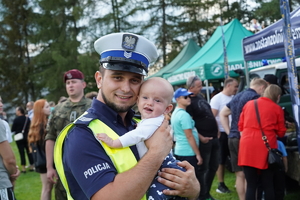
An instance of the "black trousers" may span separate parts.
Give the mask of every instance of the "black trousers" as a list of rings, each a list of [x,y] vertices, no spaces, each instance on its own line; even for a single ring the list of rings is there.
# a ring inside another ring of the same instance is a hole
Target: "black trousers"
[[[23,140],[19,141],[16,141],[18,149],[20,155],[21,165],[26,165],[25,150],[30,164],[31,165],[33,165],[34,161],[33,163],[33,158],[31,153],[29,152],[29,148],[27,142]]]
[[[286,176],[285,178],[285,173],[284,169],[279,169],[279,168],[275,170],[274,177],[274,184],[275,196],[275,200],[283,200],[285,195],[285,186],[286,188],[285,180]]]
[[[247,166],[243,166],[243,169],[247,183],[246,196],[246,200],[252,200],[256,199],[256,191],[259,185],[259,177],[262,186],[262,190],[266,193],[264,193],[265,200],[275,200],[274,181],[274,177],[275,169],[272,167],[267,168],[269,169],[262,170],[252,167]]]
[[[284,200],[285,192],[285,173],[284,169],[276,168],[275,167],[274,176],[274,185],[275,199],[273,200]],[[257,191],[257,200],[262,200],[263,195],[263,191],[264,192],[262,187],[261,178],[259,178],[259,181]]]
[[[212,184],[214,178],[217,170],[219,166],[220,154],[220,146],[218,138],[214,138],[207,143],[204,143],[200,142],[199,148],[203,161],[202,165],[198,166],[197,172],[196,174],[198,175],[198,179],[201,185],[200,195],[200,199],[210,198],[209,197]]]

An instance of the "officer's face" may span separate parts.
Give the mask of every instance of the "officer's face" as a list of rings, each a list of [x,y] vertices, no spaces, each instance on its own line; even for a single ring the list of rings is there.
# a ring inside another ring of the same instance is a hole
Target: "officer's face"
[[[101,89],[101,94],[98,99],[106,104],[117,112],[122,113],[127,112],[136,102],[138,93],[143,79],[142,75],[137,74],[129,72],[109,70],[105,70],[104,74],[99,73],[101,72],[96,72],[95,76],[97,83],[98,88]]]

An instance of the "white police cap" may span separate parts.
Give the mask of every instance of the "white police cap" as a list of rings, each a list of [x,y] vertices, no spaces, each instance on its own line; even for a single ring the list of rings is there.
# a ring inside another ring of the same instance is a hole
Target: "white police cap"
[[[158,53],[156,48],[154,44],[144,37],[142,36],[130,33],[113,33],[104,36],[95,41],[94,46],[95,50],[100,54],[100,62],[104,68],[108,69],[113,70],[127,71],[143,75],[147,75],[149,65],[155,62],[158,57]]]

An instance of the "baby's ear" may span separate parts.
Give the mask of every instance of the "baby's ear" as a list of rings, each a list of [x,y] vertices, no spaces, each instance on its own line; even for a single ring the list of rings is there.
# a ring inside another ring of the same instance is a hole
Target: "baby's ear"
[[[165,108],[164,114],[167,114],[171,112],[173,108],[173,105],[171,104],[169,104],[166,109]]]

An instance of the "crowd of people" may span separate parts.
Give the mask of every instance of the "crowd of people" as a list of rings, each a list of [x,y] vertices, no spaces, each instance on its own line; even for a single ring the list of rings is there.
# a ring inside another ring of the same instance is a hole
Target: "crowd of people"
[[[64,79],[66,86],[66,91],[69,97],[61,97],[59,100],[57,105],[52,101],[49,102],[45,99],[40,99],[35,102],[31,101],[26,104],[26,110],[20,106],[16,108],[16,117],[13,121],[12,127],[6,126],[4,130],[8,131],[7,138],[8,143],[12,141],[12,135],[19,133],[23,133],[23,138],[17,141],[15,138],[19,153],[21,162],[21,168],[20,172],[25,174],[27,171],[31,172],[35,171],[39,173],[42,185],[40,200],[51,200],[51,194],[54,183],[55,185],[55,199],[66,199],[66,193],[57,176],[53,160],[53,151],[55,138],[65,126],[73,121],[91,106],[91,100],[94,96],[89,97],[91,98],[84,97],[84,91],[85,85],[83,73],[77,69],[73,69],[64,73]],[[41,166],[35,166],[33,146],[36,146],[44,154],[45,164]],[[12,187],[9,187],[8,199],[14,199]],[[1,98],[0,108],[2,116],[4,116],[2,100]],[[26,164],[26,158],[25,154],[26,154],[29,162],[27,167]],[[1,120],[4,127],[5,120]],[[16,176],[14,173],[12,176]]]
[[[146,200],[169,199],[214,200],[211,194],[213,179],[217,175],[218,185],[216,192],[226,194],[232,192],[225,183],[225,163],[229,157],[236,176],[236,189],[240,200],[252,200],[261,199],[263,195],[265,200],[284,199],[284,183],[277,183],[287,169],[287,161],[282,168],[268,165],[267,158],[268,151],[262,139],[261,130],[265,132],[271,148],[279,147],[286,157],[286,152],[276,137],[283,137],[286,130],[283,111],[277,104],[282,93],[281,88],[260,78],[252,80],[249,88],[237,94],[238,80],[231,78],[225,79],[222,91],[212,97],[209,103],[201,96],[202,82],[198,76],[187,77],[186,87],[175,90],[169,82],[162,78],[151,78],[144,80],[148,66],[158,58],[157,48],[147,39],[139,35],[127,33],[114,33],[99,38],[94,45],[101,57],[99,70],[94,75],[99,92],[84,93],[85,86],[84,74],[75,68],[64,73],[64,81],[68,97],[61,97],[57,104],[43,99],[28,102],[25,109],[20,106],[16,108],[16,117],[13,122],[11,130],[5,119],[0,119],[0,172],[6,178],[0,181],[0,192],[6,195],[4,199],[15,199],[13,190],[15,181],[20,174],[35,171],[40,174],[42,188],[40,200],[51,200],[51,193],[54,188],[56,200],[77,199],[81,200],[88,199],[141,199]],[[15,138],[19,153],[21,170],[18,169],[15,157],[9,144],[16,133],[22,133],[22,138]],[[261,123],[261,127],[256,119],[254,101],[258,104]],[[136,119],[132,107],[136,104],[142,119]],[[2,100],[0,96],[0,112],[5,116]],[[172,99],[176,100],[176,108],[172,104]],[[26,164],[26,155],[30,162]],[[45,161],[40,163],[41,156]]]

